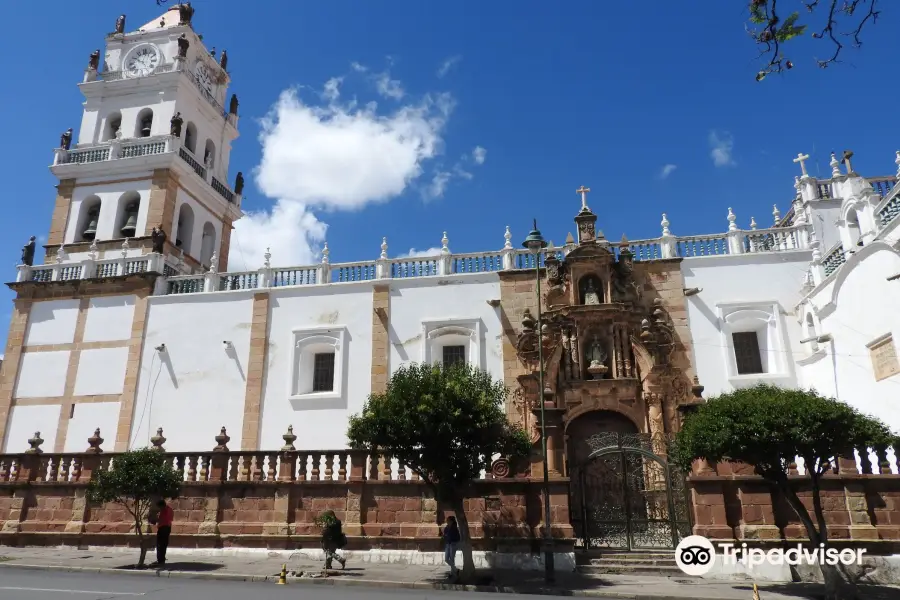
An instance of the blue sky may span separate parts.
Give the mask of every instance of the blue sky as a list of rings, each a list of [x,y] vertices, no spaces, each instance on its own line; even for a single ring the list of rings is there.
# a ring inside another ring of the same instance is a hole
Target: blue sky
[[[796,55],[791,75],[755,82],[755,49],[744,33],[744,2],[695,1],[696,11],[679,2],[604,2],[572,0],[559,4],[520,0],[436,2],[390,1],[272,2],[266,4],[223,0],[195,0],[195,28],[209,46],[228,49],[233,91],[241,98],[241,133],[232,153],[230,180],[239,169],[248,174],[244,208],[258,213],[237,225],[231,268],[257,267],[267,244],[277,265],[312,261],[327,237],[333,263],[376,259],[382,236],[388,237],[390,256],[438,246],[444,230],[455,253],[499,249],[508,224],[518,245],[535,217],[547,237],[562,244],[580,205],[575,189],[582,184],[593,188],[589,201],[607,238],[659,236],[661,213],[666,212],[676,236],[725,231],[728,206],[745,228],[753,215],[761,227],[771,222],[772,203],[789,208],[797,152],[812,153],[824,178],[830,151],[855,150],[854,168],[866,175],[893,174],[897,122],[890,57],[897,56],[896,9],[888,3],[862,51],[846,50],[844,63],[823,71],[813,65],[814,46]],[[129,31],[165,11],[150,0],[51,1],[16,4],[16,22],[0,40],[7,81],[0,119],[7,218],[0,220],[0,254],[7,257],[6,281],[13,280],[20,247],[30,235],[47,236],[56,182],[47,169],[61,131],[79,125],[82,97],[77,87],[91,51],[101,47],[119,12],[127,12]],[[0,317],[8,323],[12,294],[4,289]]]

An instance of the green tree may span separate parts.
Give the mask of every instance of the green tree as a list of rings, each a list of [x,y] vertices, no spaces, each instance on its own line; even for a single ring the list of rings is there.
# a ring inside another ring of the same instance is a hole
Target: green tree
[[[494,456],[500,454],[512,462],[529,455],[531,443],[524,431],[508,421],[504,409],[508,391],[502,382],[495,382],[490,374],[465,364],[457,364],[450,368],[426,364],[410,364],[401,367],[393,374],[384,393],[371,395],[360,414],[351,417],[348,432],[351,447],[379,452],[396,458],[421,477],[439,501],[454,509],[459,525],[463,558],[462,581],[470,581],[474,571],[468,521],[464,509],[464,499],[472,481],[480,477],[481,470],[489,470]]]
[[[849,43],[858,49],[862,44],[861,36],[865,27],[876,23],[881,11],[877,11],[878,0],[803,0],[799,3],[805,8],[804,14],[790,9],[798,4],[795,0],[788,5],[787,0],[746,0],[748,4],[748,19],[747,32],[759,48],[759,58],[765,62],[755,77],[759,82],[770,74],[792,69],[794,64],[784,52],[787,42],[802,39],[809,34],[813,40],[823,42],[830,48],[825,58],[815,58],[816,63],[821,69],[838,62],[844,46]]]
[[[671,458],[687,472],[694,460],[703,459],[710,462],[737,461],[753,466],[756,473],[773,484],[794,510],[803,525],[812,544],[830,546],[821,495],[821,478],[838,457],[853,456],[853,449],[870,448],[886,450],[896,439],[884,424],[837,400],[820,396],[814,391],[784,389],[768,385],[758,385],[751,388],[737,390],[711,399],[687,418],[676,438]],[[835,566],[821,565],[828,600],[846,600],[860,597],[848,571]],[[798,496],[788,477],[789,466],[798,456],[803,458],[812,493],[813,509],[812,517]]]
[[[111,470],[98,471],[88,484],[87,497],[93,503],[120,503],[132,517],[134,524],[134,530],[139,540],[140,550],[139,567],[144,567],[148,543],[145,533],[145,522],[154,502],[162,498],[173,498],[178,496],[181,487],[182,477],[167,460],[165,454],[155,450],[146,448],[126,452],[114,456]]]

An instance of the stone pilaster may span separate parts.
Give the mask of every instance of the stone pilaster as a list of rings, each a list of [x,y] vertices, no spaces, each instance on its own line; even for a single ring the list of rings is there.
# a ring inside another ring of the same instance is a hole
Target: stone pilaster
[[[147,218],[143,235],[148,237],[152,232],[152,228],[161,224],[167,235],[174,240],[175,233],[173,229],[178,183],[178,179],[174,172],[168,169],[158,169],[153,172],[147,214]]]
[[[63,244],[69,215],[71,207],[72,197],[75,186],[76,179],[64,179],[56,186],[57,192],[55,203],[51,219],[51,225],[47,240],[48,245]]]
[[[268,340],[269,295],[266,291],[254,294],[248,363],[241,445],[241,450],[259,450],[259,442],[261,407],[265,382],[265,369],[267,360]]]
[[[226,218],[222,223],[222,230],[220,244],[218,251],[218,270],[220,273],[227,272],[228,264],[228,258],[230,250],[230,244],[233,227],[232,221]]]
[[[0,450],[5,449],[6,437],[11,417],[11,411],[18,374],[28,320],[32,304],[31,299],[15,299],[5,351],[4,359],[0,368]],[[19,452],[19,449],[8,449],[13,452]]]
[[[371,393],[381,393],[385,391],[389,377],[389,355],[390,289],[389,285],[375,285],[373,292],[373,313],[372,348]]]
[[[140,369],[148,310],[148,292],[140,292],[135,295],[134,311],[125,378],[120,404],[120,408],[115,441],[115,451],[120,452],[128,449],[132,433],[132,423],[134,416],[134,411],[138,390],[137,385]]]

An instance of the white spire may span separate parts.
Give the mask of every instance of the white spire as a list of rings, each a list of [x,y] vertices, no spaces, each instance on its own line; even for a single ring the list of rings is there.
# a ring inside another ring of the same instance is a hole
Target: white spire
[[[665,213],[663,213],[662,218],[661,224],[662,228],[662,236],[671,236],[671,233],[669,229],[670,222],[669,222]]]
[[[728,213],[727,218],[729,222],[728,230],[733,231],[737,230],[736,222],[736,216],[733,211],[731,207],[728,207]]]
[[[511,241],[512,236],[509,225],[506,228],[504,236],[505,240],[504,249],[508,250],[513,248]]]
[[[449,240],[447,234],[447,232],[443,232],[443,236],[441,240],[442,245],[441,250],[442,254],[449,254],[450,252],[448,244],[449,244]]]
[[[385,260],[388,258],[387,253],[388,246],[386,237],[383,237],[383,240],[381,246],[381,252],[380,259]]]
[[[330,251],[328,247],[327,241],[325,241],[323,246],[322,253],[322,261],[321,259],[322,264],[327,264],[329,263],[329,259]]]

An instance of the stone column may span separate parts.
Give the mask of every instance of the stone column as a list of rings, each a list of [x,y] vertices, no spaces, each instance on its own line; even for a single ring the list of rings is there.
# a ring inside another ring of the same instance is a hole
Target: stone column
[[[0,368],[0,452],[5,448],[6,436],[11,414],[11,410],[24,342],[25,334],[32,303],[32,299],[17,298],[14,302],[13,312],[8,333],[4,359]],[[19,449],[9,448],[7,452],[14,452]]]
[[[373,292],[373,315],[371,393],[382,393],[386,388],[389,377],[389,366],[390,344],[389,334],[390,312],[390,285],[375,285]]]
[[[72,197],[76,180],[74,179],[64,179],[56,186],[57,194],[51,220],[50,230],[47,240],[47,245],[60,245],[64,242],[65,232],[70,210]]]

